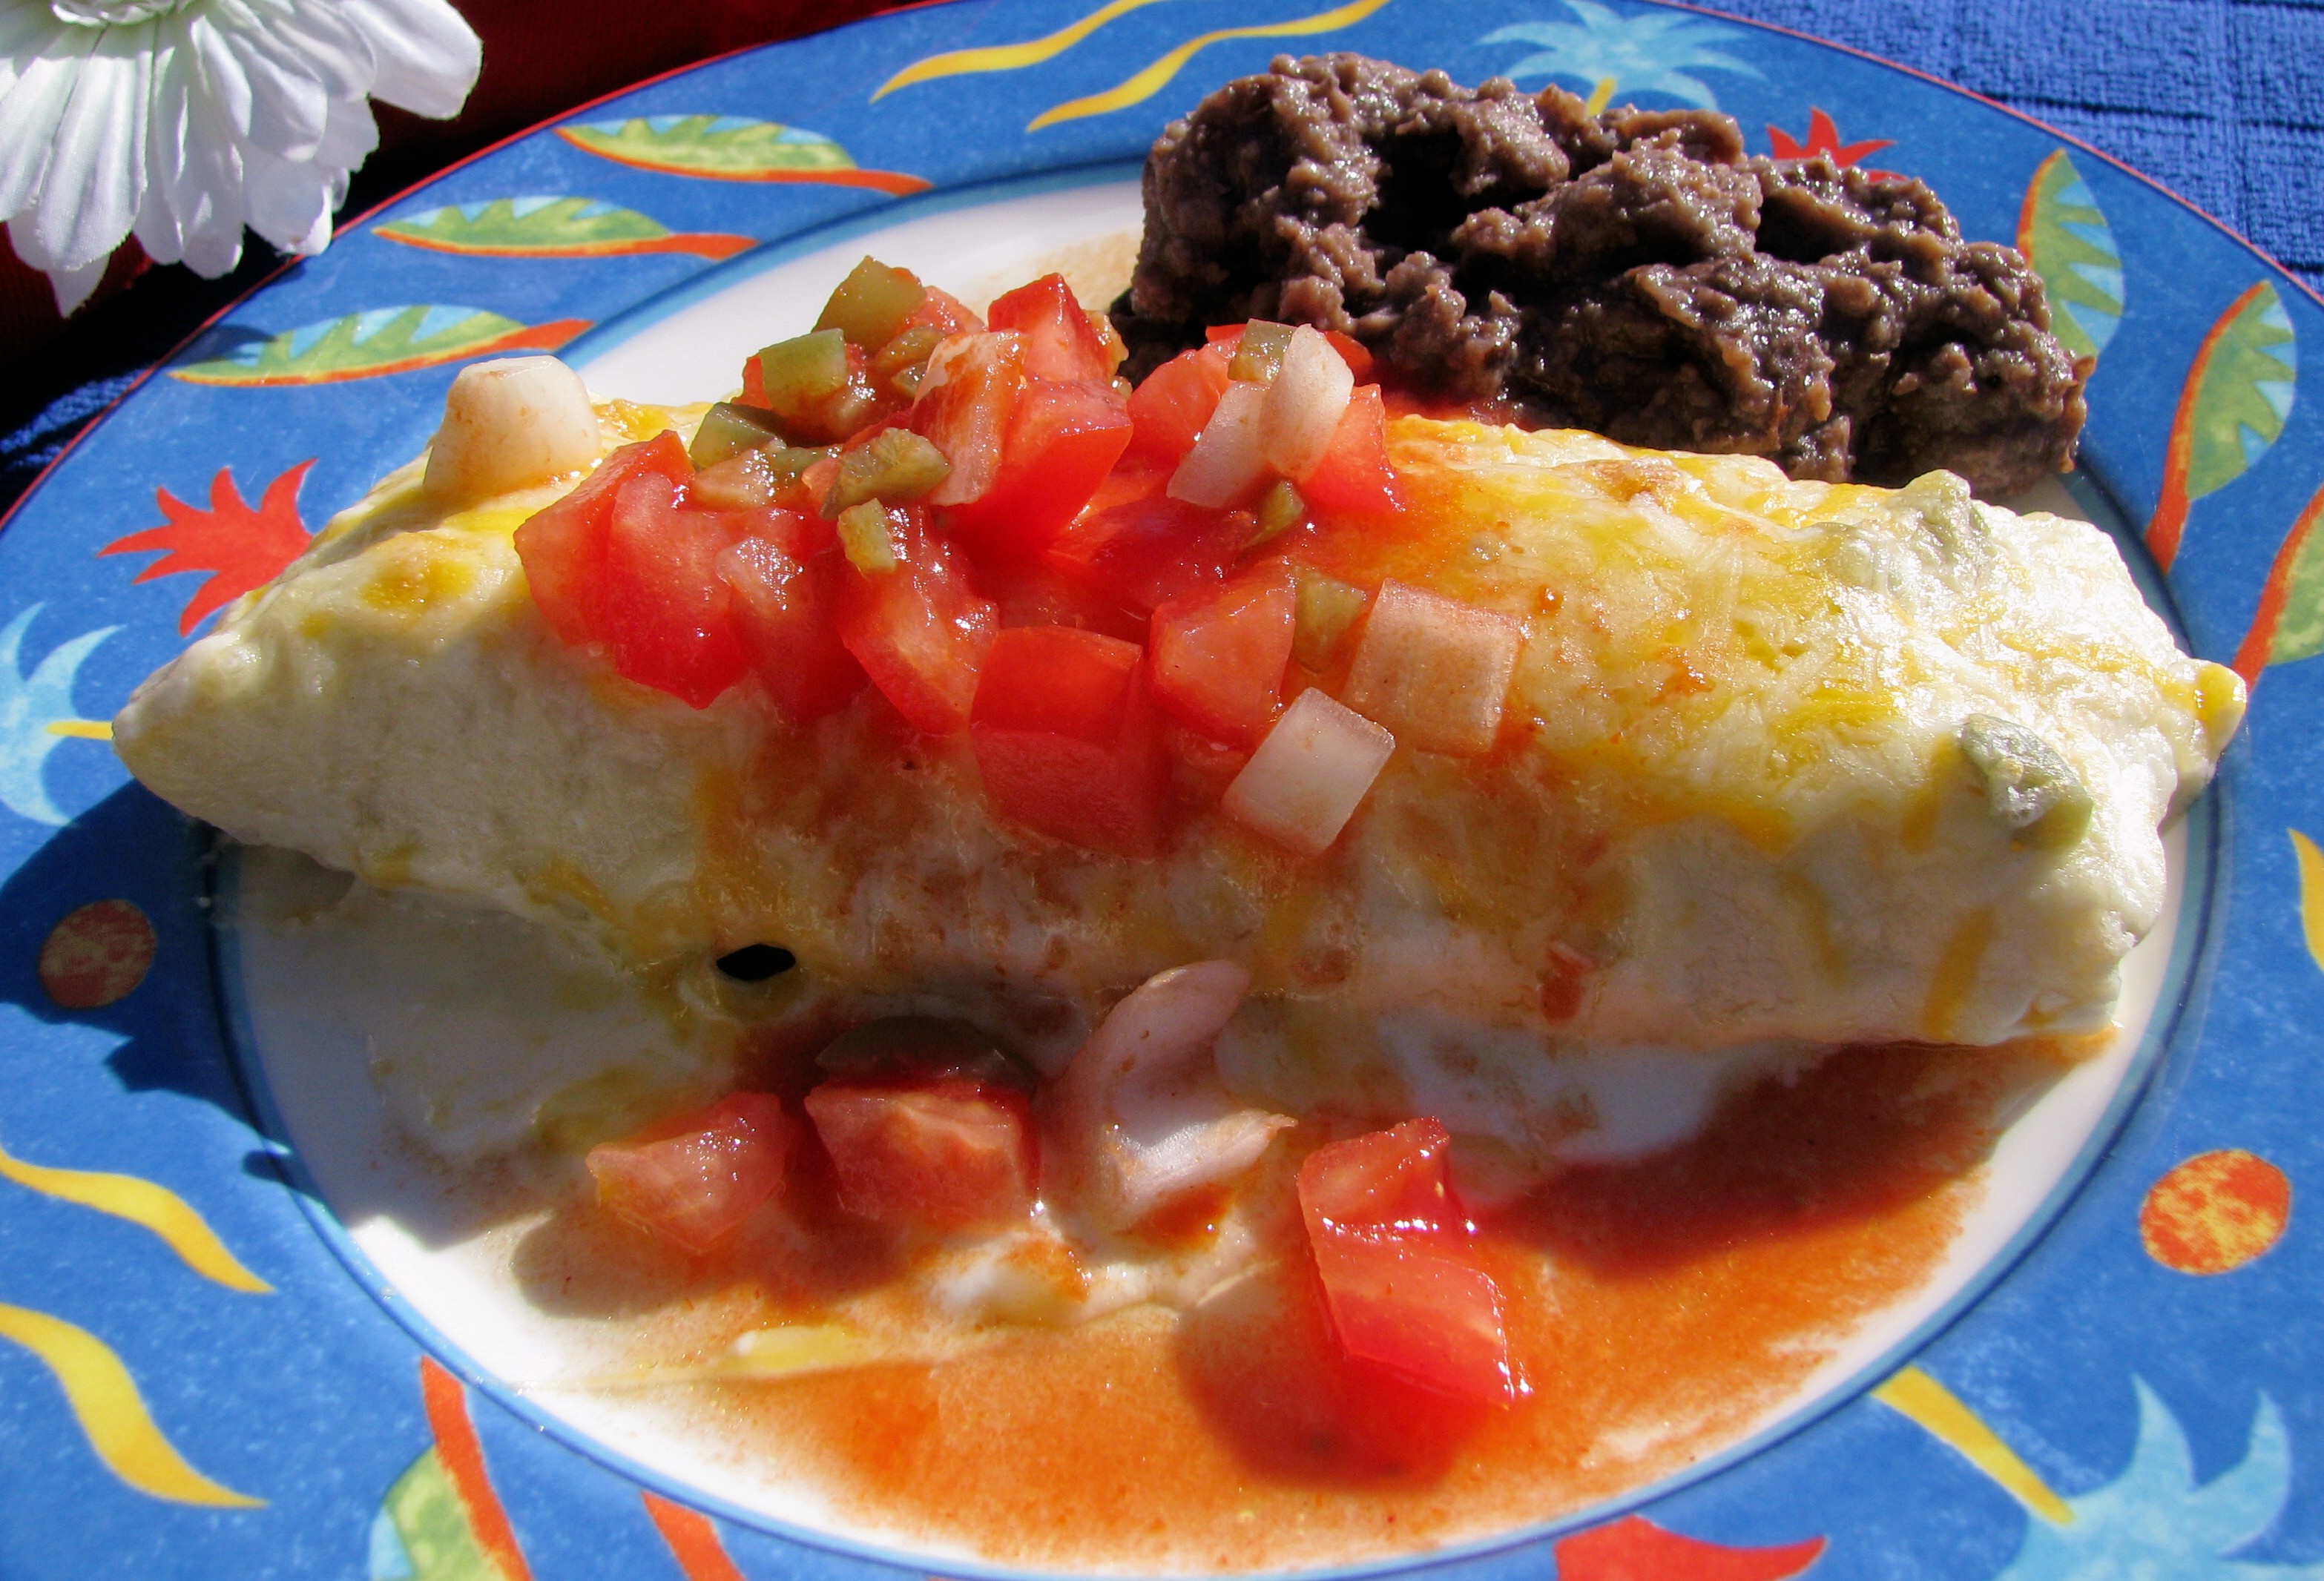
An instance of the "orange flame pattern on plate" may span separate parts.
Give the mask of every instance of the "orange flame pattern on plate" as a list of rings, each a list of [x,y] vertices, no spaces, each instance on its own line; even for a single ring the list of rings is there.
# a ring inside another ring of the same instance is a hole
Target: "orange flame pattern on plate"
[[[507,1581],[531,1581],[531,1573],[508,1517],[492,1484],[482,1446],[468,1412],[465,1389],[457,1379],[431,1357],[421,1356],[422,1400],[442,1466],[458,1494],[477,1542]]]

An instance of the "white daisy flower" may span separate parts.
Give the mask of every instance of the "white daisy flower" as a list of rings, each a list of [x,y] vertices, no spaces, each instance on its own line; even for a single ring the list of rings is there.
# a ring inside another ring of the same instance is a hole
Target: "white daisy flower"
[[[446,0],[0,0],[0,212],[18,256],[50,276],[61,312],[69,313],[95,289],[109,255],[132,231],[150,257],[216,278],[239,262],[244,225],[284,252],[312,255],[326,247],[350,176],[378,142],[368,97],[439,119],[458,112],[481,65],[479,39]]]

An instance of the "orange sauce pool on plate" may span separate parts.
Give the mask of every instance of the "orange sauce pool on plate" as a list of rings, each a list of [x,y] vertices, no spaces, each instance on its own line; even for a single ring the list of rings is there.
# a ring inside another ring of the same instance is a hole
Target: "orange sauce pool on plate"
[[[884,1365],[783,1380],[696,1385],[679,1391],[689,1431],[716,1435],[723,1460],[779,1466],[815,1480],[842,1519],[887,1537],[1041,1567],[1235,1569],[1343,1560],[1441,1545],[1559,1515],[1684,1467],[1761,1427],[1858,1326],[1926,1282],[1981,1190],[1980,1167],[2015,1098],[2061,1072],[2070,1057],[2047,1044],[1983,1050],[1882,1045],[1845,1051],[1790,1085],[1771,1081],[1731,1101],[1695,1142],[1633,1165],[1578,1168],[1480,1227],[1504,1291],[1525,1396],[1508,1409],[1460,1408],[1334,1356],[1304,1250],[1296,1242],[1183,1316],[1139,1308],[1074,1330],[1023,1329],[938,1365]],[[690,1347],[713,1339],[719,1302],[690,1299],[670,1315]],[[725,1307],[735,1329],[768,1320],[767,1306],[746,1299]]]

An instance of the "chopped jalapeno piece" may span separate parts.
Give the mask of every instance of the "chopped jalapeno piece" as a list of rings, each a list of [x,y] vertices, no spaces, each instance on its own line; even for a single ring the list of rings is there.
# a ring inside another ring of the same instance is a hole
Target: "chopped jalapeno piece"
[[[932,325],[916,325],[901,331],[872,354],[868,367],[873,377],[909,394],[925,376],[927,361],[944,338],[943,332]]]
[[[842,454],[839,473],[821,510],[827,519],[867,501],[902,503],[920,499],[936,487],[951,471],[949,462],[932,442],[908,429],[890,428],[874,437],[867,446]]]
[[[1256,529],[1241,547],[1246,551],[1257,547],[1277,537],[1304,518],[1306,509],[1305,501],[1289,480],[1277,480],[1262,498],[1258,508]]]
[[[2041,850],[2053,850],[2072,844],[2086,832],[2094,812],[2093,798],[2070,767],[2055,749],[2028,728],[1991,715],[1975,714],[1964,721],[1960,738],[1960,746],[1993,816],[2011,831],[2015,843]]]
[[[877,395],[860,379],[839,395],[823,404],[821,410],[823,435],[835,440],[845,440],[881,416],[881,404]]]
[[[688,457],[697,471],[707,469],[747,451],[754,451],[784,442],[773,410],[733,402],[715,403],[704,417],[688,448]]]
[[[876,501],[866,501],[840,512],[835,522],[840,546],[850,565],[866,576],[892,574],[900,564],[896,551],[896,533],[888,509]]]
[[[837,328],[849,342],[869,350],[882,346],[902,329],[906,321],[926,301],[926,289],[911,272],[889,266],[866,255],[833,292],[816,325],[817,331]]]
[[[768,402],[779,421],[820,425],[825,403],[848,391],[849,371],[845,337],[838,329],[827,329],[774,344],[757,354]]]
[[[1282,358],[1294,333],[1290,326],[1254,319],[1249,323],[1229,366],[1231,378],[1263,383],[1271,381],[1279,370]]]
[[[1369,597],[1361,589],[1304,565],[1296,565],[1296,588],[1294,648],[1294,659],[1308,670],[1320,672],[1326,668],[1346,633],[1363,611]]]

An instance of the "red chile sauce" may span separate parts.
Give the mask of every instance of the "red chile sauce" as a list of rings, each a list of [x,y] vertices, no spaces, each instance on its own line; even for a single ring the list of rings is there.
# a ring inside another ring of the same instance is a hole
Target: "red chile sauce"
[[[1576,1169],[1480,1225],[1527,1393],[1506,1410],[1456,1406],[1335,1356],[1304,1244],[1289,1238],[1259,1270],[1179,1319],[1140,1309],[1074,1330],[1027,1328],[937,1365],[885,1365],[804,1377],[685,1386],[669,1397],[687,1435],[715,1435],[717,1457],[809,1479],[844,1521],[888,1536],[1035,1566],[1237,1569],[1345,1559],[1425,1548],[1558,1515],[1685,1467],[1764,1423],[1854,1329],[1929,1280],[1981,1190],[1981,1166],[2014,1100],[2056,1077],[2080,1051],[2028,1043],[1985,1051],[1898,1045],[1849,1049],[1792,1084],[1770,1081],[1731,1100],[1692,1144],[1643,1163]],[[640,1359],[704,1359],[755,1326],[815,1320],[824,1302],[874,1286],[898,1271],[811,1206],[807,1240],[742,1245],[711,1266],[650,1251],[586,1208],[575,1208],[531,1245],[528,1284],[659,1314]],[[1174,1240],[1204,1234],[1202,1212],[1168,1227]],[[811,1200],[829,1187],[810,1178],[792,1190]]]

